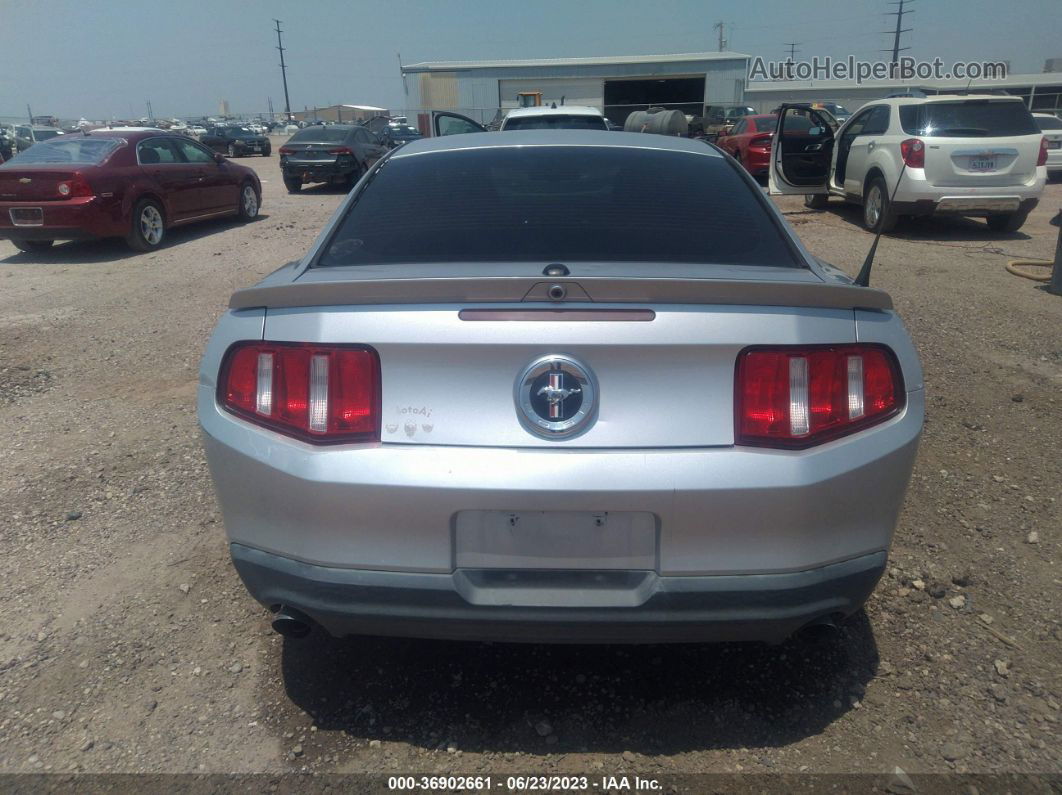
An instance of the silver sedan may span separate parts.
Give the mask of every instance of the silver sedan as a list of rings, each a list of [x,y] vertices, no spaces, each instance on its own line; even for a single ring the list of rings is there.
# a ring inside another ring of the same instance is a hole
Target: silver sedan
[[[882,573],[916,453],[924,412],[923,379],[916,353],[887,293],[861,286],[811,256],[757,185],[727,156],[705,143],[645,134],[583,131],[533,131],[507,134],[476,133],[412,141],[381,161],[360,180],[305,257],[232,296],[202,359],[197,409],[235,565],[251,594],[271,612],[277,631],[298,638],[317,626],[331,633],[551,642],[780,641],[804,627],[839,621],[860,609]]]

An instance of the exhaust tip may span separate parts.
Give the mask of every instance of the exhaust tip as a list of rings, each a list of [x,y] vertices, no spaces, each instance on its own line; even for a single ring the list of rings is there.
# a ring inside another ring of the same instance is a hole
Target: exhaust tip
[[[309,635],[313,627],[312,621],[307,617],[298,611],[281,606],[277,611],[271,623],[272,629],[285,638],[302,639]]]
[[[800,637],[815,641],[828,641],[837,637],[840,633],[840,624],[838,615],[829,614],[815,619],[802,627],[798,634]]]

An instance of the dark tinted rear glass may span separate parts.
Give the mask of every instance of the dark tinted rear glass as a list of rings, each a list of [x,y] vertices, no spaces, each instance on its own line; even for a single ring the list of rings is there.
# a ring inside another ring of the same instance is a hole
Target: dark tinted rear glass
[[[299,131],[289,139],[289,143],[337,143],[345,141],[352,131],[349,127],[330,127],[314,126]]]
[[[325,266],[395,263],[514,261],[521,262],[623,261],[798,266],[780,230],[768,215],[764,199],[720,156],[618,147],[545,146],[516,148],[490,148],[395,157],[386,163],[342,220],[317,264]]]
[[[71,135],[69,136],[59,136],[32,146],[8,161],[13,164],[26,165],[34,163],[62,163],[95,164],[101,163],[122,144],[122,140],[111,138],[94,138],[90,136]]]
[[[537,129],[586,129],[603,130],[607,128],[602,117],[583,115],[550,115],[546,116],[538,116],[518,117],[506,120],[505,131]]]
[[[48,140],[63,134],[62,132],[55,130],[34,130],[34,136],[37,141],[41,141]]]
[[[928,137],[992,137],[1036,134],[1037,130],[1030,112],[1020,101],[967,100],[954,102],[938,102],[900,107],[900,120],[905,133]]]
[[[1058,130],[1062,130],[1062,120],[1055,118],[1051,119],[1047,118],[1035,117],[1035,121],[1041,131],[1045,131],[1049,130],[1053,131]]]

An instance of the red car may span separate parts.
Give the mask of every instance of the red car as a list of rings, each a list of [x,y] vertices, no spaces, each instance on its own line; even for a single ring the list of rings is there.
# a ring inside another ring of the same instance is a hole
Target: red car
[[[157,130],[130,130],[104,130],[60,136],[40,142],[0,166],[0,238],[10,239],[21,251],[36,252],[49,248],[55,240],[122,237],[136,250],[147,251],[160,247],[169,228],[195,221],[235,214],[245,221],[257,217],[261,203],[261,181],[252,169],[232,163],[190,138]]]
[[[716,143],[740,162],[750,174],[757,175],[768,174],[772,139],[777,123],[777,116],[773,114],[743,116],[738,120],[728,135],[719,137]]]

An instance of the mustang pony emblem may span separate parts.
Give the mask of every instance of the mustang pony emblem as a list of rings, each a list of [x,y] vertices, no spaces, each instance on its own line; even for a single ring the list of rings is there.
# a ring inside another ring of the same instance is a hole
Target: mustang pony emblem
[[[587,368],[571,357],[560,355],[549,355],[535,360],[518,377],[515,387],[515,396],[520,418],[529,431],[547,438],[573,435],[593,420],[596,404],[596,384]]]
[[[551,418],[556,418],[560,416],[561,403],[573,394],[579,394],[583,391],[578,387],[569,389],[562,386],[562,379],[563,375],[560,371],[550,373],[550,380],[548,384],[541,387],[537,393],[540,397],[544,395],[550,406],[550,412]]]

